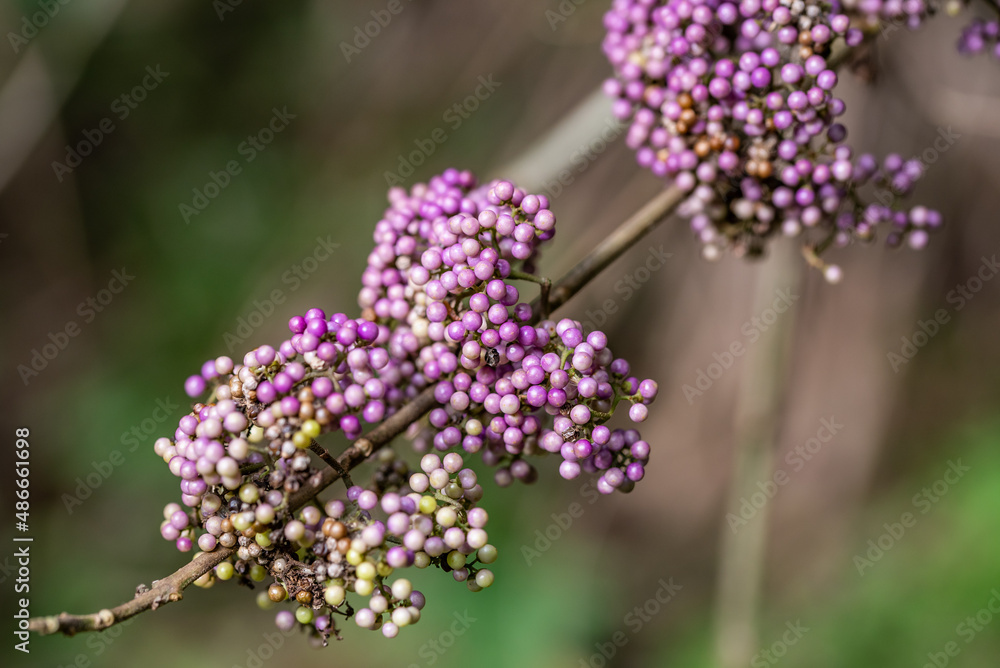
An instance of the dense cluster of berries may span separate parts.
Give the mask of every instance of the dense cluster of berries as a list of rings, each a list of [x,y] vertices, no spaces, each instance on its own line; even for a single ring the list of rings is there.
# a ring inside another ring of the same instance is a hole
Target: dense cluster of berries
[[[871,155],[856,155],[845,142],[848,130],[836,120],[846,111],[844,101],[832,95],[839,77],[830,61],[835,42],[855,47],[865,39],[862,29],[852,26],[852,13],[865,27],[886,18],[916,25],[928,11],[922,0],[902,2],[861,1],[842,5],[812,0],[743,0],[737,4],[715,0],[616,0],[604,20],[607,33],[602,46],[617,75],[605,83],[605,92],[614,99],[614,115],[630,122],[626,141],[636,152],[638,163],[690,193],[680,210],[702,242],[704,256],[714,260],[727,248],[739,255],[760,255],[772,235],[797,236],[810,233],[810,255],[832,283],[840,278],[840,270],[819,260],[817,254],[833,243],[848,243],[851,237],[870,240],[878,223],[889,222],[889,242],[896,245],[907,237],[915,248],[925,244],[926,230],[940,223],[940,217],[922,207],[898,211],[898,201],[921,175],[922,163],[890,157],[876,170]],[[876,205],[865,204],[866,182],[874,186]]]
[[[596,474],[600,492],[629,491],[644,475],[650,447],[635,430],[605,426],[624,400],[632,423],[644,422],[658,389],[655,382],[634,377],[626,360],[613,357],[604,332],[584,333],[579,321],[544,319],[544,298],[536,307],[522,300],[515,281],[546,282],[532,275],[539,246],[554,236],[555,219],[544,196],[531,195],[502,180],[477,189],[471,173],[448,170],[427,183],[389,191],[390,207],[375,227],[375,246],[362,277],[359,319],[314,308],[288,321],[290,336],[276,348],[262,344],[236,362],[226,356],[211,360],[185,382],[186,393],[198,400],[170,438],[158,438],[153,449],[181,481],[181,502],[166,505],[160,533],[182,551],[231,548],[235,554],[195,583],[207,587],[217,580],[272,581],[258,601],[266,607],[289,599],[299,607],[278,612],[275,623],[284,630],[300,625],[320,643],[336,632],[335,614],[354,619],[357,625],[393,638],[401,627],[418,622],[425,597],[396,572],[407,567],[438,567],[475,592],[492,585],[496,548],[488,543],[482,484],[467,462],[473,455],[492,468],[498,485],[534,481],[538,474],[528,457],[560,453],[559,473],[569,480],[584,472]],[[315,439],[336,430],[355,440],[367,426],[381,423],[429,387],[439,405],[406,433],[422,457],[415,472],[389,448],[380,451],[369,485],[350,485],[345,500],[313,501],[291,508],[290,497],[317,478],[327,453]]]

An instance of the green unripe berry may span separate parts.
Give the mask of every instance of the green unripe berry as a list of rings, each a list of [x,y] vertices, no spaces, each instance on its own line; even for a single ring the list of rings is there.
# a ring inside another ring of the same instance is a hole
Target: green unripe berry
[[[321,426],[316,420],[310,419],[303,422],[300,428],[301,432],[308,438],[313,439],[319,436],[321,431]]]
[[[296,609],[295,614],[297,621],[302,624],[310,624],[313,620],[314,614],[312,608],[302,606]]]
[[[477,553],[479,561],[485,564],[493,563],[497,558],[498,555],[496,547],[490,544],[487,544],[480,548]]]
[[[447,528],[454,526],[458,518],[456,511],[452,508],[447,506],[437,510],[435,517],[436,522],[441,526]]]
[[[408,607],[397,607],[391,612],[391,621],[401,628],[407,626],[413,621],[410,612],[412,608]]]
[[[239,496],[242,501],[246,503],[254,503],[258,500],[260,495],[257,486],[251,483],[247,483],[240,487]]]
[[[456,550],[454,550],[447,555],[447,562],[450,567],[455,570],[462,568],[466,562],[466,556]]]
[[[324,594],[324,598],[327,604],[335,607],[340,605],[346,599],[346,591],[342,586],[334,585],[326,588]]]
[[[255,509],[255,519],[262,524],[265,525],[269,524],[275,520],[275,513],[273,507],[267,504],[262,504]]]
[[[486,588],[492,585],[494,580],[494,574],[489,569],[483,569],[475,574],[475,581],[477,585],[483,588]]]
[[[364,580],[373,580],[376,576],[376,569],[374,563],[367,561],[365,561],[356,566],[356,574],[359,579]]]
[[[253,513],[239,513],[231,517],[231,521],[235,529],[240,532],[246,531],[253,524],[254,518]]]
[[[425,495],[421,499],[419,503],[419,511],[424,514],[431,514],[437,509],[437,502],[434,497]]]
[[[392,596],[398,600],[403,600],[407,599],[412,591],[412,583],[407,579],[401,578],[393,582],[391,586]]]

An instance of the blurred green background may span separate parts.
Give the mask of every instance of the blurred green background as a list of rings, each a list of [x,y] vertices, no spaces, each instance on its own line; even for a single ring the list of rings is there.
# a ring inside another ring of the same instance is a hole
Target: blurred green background
[[[150,447],[183,412],[182,380],[207,358],[228,352],[226,336],[278,289],[284,299],[244,346],[278,341],[288,317],[315,305],[352,312],[374,225],[385,207],[386,175],[440,127],[447,137],[405,181],[406,185],[454,165],[492,177],[530,150],[610,72],[599,51],[604,2],[507,1],[296,2],[70,0],[29,38],[13,38],[41,5],[25,0],[0,6],[5,46],[0,57],[0,268],[3,274],[4,450],[12,458],[15,426],[32,429],[31,613],[88,612],[118,604],[186,559],[158,536],[160,509],[178,496],[175,481]],[[754,666],[842,667],[993,666],[1000,655],[1000,623],[986,607],[1000,608],[1000,416],[999,283],[988,282],[960,312],[946,298],[999,249],[1000,73],[990,59],[964,60],[952,50],[961,23],[942,17],[915,34],[897,31],[880,40],[869,64],[875,86],[844,76],[852,140],[863,150],[919,155],[949,126],[960,138],[930,166],[917,197],[943,211],[949,226],[924,253],[855,247],[833,254],[846,279],[832,288],[811,271],[788,284],[802,297],[790,313],[789,367],[773,453],[779,463],[816,433],[820,419],[832,416],[846,427],[783,486],[750,525],[764,536],[761,564],[746,554],[749,576],[762,587],[752,606]],[[742,563],[727,525],[740,440],[739,403],[756,382],[741,359],[701,397],[689,403],[681,389],[735,340],[751,317],[764,266],[730,258],[708,265],[683,222],[673,219],[623,257],[562,312],[584,319],[608,298],[620,307],[604,327],[640,375],[658,379],[662,391],[644,432],[655,448],[648,477],[631,496],[591,500],[545,461],[538,486],[487,490],[492,542],[501,549],[495,587],[476,595],[436,571],[412,576],[429,601],[421,622],[391,642],[347,624],[344,641],[319,651],[293,636],[262,665],[575,666],[621,666],[715,666],[720,614],[730,604],[718,586],[721,563]],[[276,629],[249,592],[222,583],[104,634],[32,638],[30,656],[15,652],[8,632],[4,666],[245,666]],[[512,175],[569,172],[573,182],[552,199],[560,230],[541,267],[558,277],[661,187],[654,177],[638,169],[621,141],[595,144],[599,118]],[[951,320],[896,373],[886,358],[942,307]],[[627,299],[614,287],[661,247],[672,254],[664,268]],[[36,376],[17,372],[72,320],[80,330]],[[917,520],[859,575],[858,559],[908,511]],[[585,512],[538,556],[525,551],[575,501]],[[196,216],[183,211],[232,160],[241,168]],[[917,498],[958,460],[970,469],[934,503]],[[13,605],[13,546],[0,551],[0,585],[8,626]],[[447,113],[479,87],[481,76],[500,84],[467,118]],[[269,123],[277,108],[294,117],[259,151],[243,144]],[[122,458],[80,504],[67,501],[117,450]],[[115,270],[135,277],[98,312],[86,300],[102,299]],[[328,260],[310,265],[318,237],[339,245]],[[654,603],[662,582],[681,586],[668,604]],[[5,507],[13,507],[10,474],[4,474]],[[89,143],[77,165],[68,148]],[[950,641],[961,650],[955,658],[941,655]]]

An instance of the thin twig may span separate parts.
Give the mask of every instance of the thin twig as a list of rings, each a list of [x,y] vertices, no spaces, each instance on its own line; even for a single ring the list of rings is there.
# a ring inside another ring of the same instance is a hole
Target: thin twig
[[[73,615],[66,613],[53,616],[29,619],[29,630],[43,634],[62,633],[70,636],[79,632],[103,630],[147,610],[154,610],[158,607],[181,599],[183,589],[233,554],[234,549],[219,547],[212,552],[199,554],[191,561],[170,575],[156,582],[151,589],[116,607],[85,615]]]
[[[862,53],[870,49],[870,45],[864,44],[853,47],[844,46],[838,49],[833,50],[827,58],[826,66],[828,69],[837,70],[842,66],[855,60]]]
[[[321,445],[313,438],[310,444],[309,449],[316,454],[326,463],[338,473],[348,489],[354,485],[348,471]]]
[[[541,284],[540,292],[538,300],[539,304],[539,311],[541,319],[547,319],[551,311],[550,293],[552,285],[551,280],[546,278]]]
[[[592,279],[656,226],[660,222],[670,215],[685,197],[685,193],[675,186],[671,186],[652,199],[619,227],[560,280],[551,292],[549,306],[553,312],[564,304]]]
[[[549,279],[522,271],[516,270],[511,270],[507,278],[535,283],[541,285],[550,280]]]

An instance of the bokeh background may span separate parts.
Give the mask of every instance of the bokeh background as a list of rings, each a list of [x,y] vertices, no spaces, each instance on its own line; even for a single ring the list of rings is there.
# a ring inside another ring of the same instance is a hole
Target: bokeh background
[[[1000,623],[986,606],[1000,604],[1000,347],[1000,279],[989,281],[959,310],[947,297],[1000,251],[1000,65],[988,58],[964,59],[953,50],[962,21],[942,16],[916,32],[892,31],[879,38],[861,77],[842,77],[852,141],[859,150],[920,156],[948,128],[958,138],[929,165],[916,197],[943,212],[948,225],[922,253],[859,245],[833,253],[846,278],[833,287],[802,265],[789,241],[767,263],[705,262],[682,220],[662,224],[562,311],[581,320],[609,298],[619,307],[605,324],[616,349],[662,388],[644,432],[655,448],[647,479],[632,493],[594,501],[545,461],[539,485],[487,490],[492,540],[502,550],[494,588],[475,595],[436,571],[412,576],[429,601],[421,622],[391,642],[347,624],[345,640],[321,651],[290,637],[262,665],[602,667],[616,637],[611,666],[915,667],[924,665],[993,666],[1000,651]],[[88,612],[117,604],[186,560],[158,535],[161,507],[177,496],[176,482],[150,448],[183,412],[182,381],[207,358],[229,352],[225,336],[277,289],[285,299],[245,344],[279,341],[287,317],[316,305],[350,312],[385,195],[386,175],[438,127],[448,137],[404,182],[411,183],[454,165],[495,177],[505,165],[529,181],[565,168],[573,181],[552,199],[560,230],[541,267],[558,277],[663,186],[636,165],[621,141],[598,142],[610,106],[585,103],[610,71],[599,52],[604,1],[403,1],[373,38],[354,40],[392,2],[70,0],[24,43],[10,41],[40,4],[21,0],[0,8],[0,175],[2,314],[5,537],[12,533],[13,427],[31,428],[31,613]],[[223,583],[101,635],[32,638],[30,656],[12,652],[13,636],[5,630],[5,666],[246,666],[275,629],[250,592]],[[800,299],[752,345],[742,329],[776,288],[790,289]],[[725,517],[780,468],[788,481],[735,533]],[[737,340],[749,348],[704,394],[689,401],[682,390]],[[24,381],[17,370],[72,320],[81,330],[38,375]],[[949,320],[898,370],[887,359],[940,308]],[[242,169],[196,216],[180,211],[233,159]],[[266,126],[277,108],[295,116],[249,163],[240,144]],[[672,254],[627,300],[617,285],[643,265],[651,248]],[[6,537],[0,557],[5,629],[12,624],[13,546]],[[824,418],[843,426],[801,466],[786,458],[816,435]],[[122,269],[135,278],[98,313],[82,308]],[[459,123],[447,110],[475,92],[481,76],[500,85]],[[77,485],[118,450],[121,458],[84,499]],[[88,137],[97,145],[69,172],[53,165]],[[339,245],[326,261],[305,264],[319,237]],[[550,527],[575,501],[585,510],[564,532]],[[681,586],[668,604],[651,604],[663,582]],[[906,512],[916,519],[899,537],[883,536]],[[536,555],[538,533],[548,530],[558,537]],[[568,125],[560,122],[582,103],[590,110]],[[946,471],[959,462],[969,470],[943,484]],[[141,90],[147,67],[166,73]],[[313,269],[295,282],[295,266]],[[543,144],[557,126],[560,141]],[[940,654],[953,641],[957,657]]]

